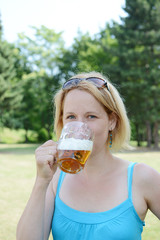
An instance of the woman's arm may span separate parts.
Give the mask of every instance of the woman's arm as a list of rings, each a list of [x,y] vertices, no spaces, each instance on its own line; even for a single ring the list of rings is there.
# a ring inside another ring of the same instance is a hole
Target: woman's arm
[[[17,240],[44,240],[44,233],[45,213],[45,204],[48,200],[47,199],[52,195],[52,205],[49,206],[51,211],[53,210],[54,201],[54,197],[53,192],[51,189],[51,187],[50,183],[53,176],[55,172],[57,167],[55,163],[54,162],[54,157],[56,153],[56,142],[55,144],[52,140],[48,141],[36,150],[37,173],[37,177],[30,198],[17,226]],[[48,224],[50,224],[49,221]]]
[[[158,217],[159,221],[160,219],[160,173],[159,173],[155,170],[152,168],[145,166],[145,173],[147,177],[146,182],[145,197],[147,204],[148,208],[152,211],[154,215]]]
[[[58,168],[47,190],[45,204],[45,213],[44,220],[45,218],[44,227],[44,240],[48,240],[50,233],[52,225],[52,220],[54,212],[54,201],[56,194],[58,182],[60,171]]]
[[[153,213],[154,215],[158,217],[159,220],[160,218],[160,173],[156,171],[156,170],[145,164],[139,163],[141,164],[137,164],[136,171],[137,169],[137,178],[139,178],[139,184],[141,188],[141,193],[142,191],[143,196],[149,210],[150,209]]]
[[[44,214],[45,200],[47,188],[49,183],[43,179],[41,179],[37,178],[31,195],[26,207],[21,217],[17,227],[17,240],[43,240],[44,230]]]

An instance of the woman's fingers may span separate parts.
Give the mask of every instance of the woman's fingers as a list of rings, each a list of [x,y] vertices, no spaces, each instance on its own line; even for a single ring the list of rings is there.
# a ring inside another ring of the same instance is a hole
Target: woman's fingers
[[[52,177],[54,173],[55,172],[57,167],[56,163],[55,158],[57,151],[57,143],[51,140],[49,140],[36,149],[35,153],[37,165],[38,175],[40,175],[42,177],[46,177],[48,178],[49,176]]]

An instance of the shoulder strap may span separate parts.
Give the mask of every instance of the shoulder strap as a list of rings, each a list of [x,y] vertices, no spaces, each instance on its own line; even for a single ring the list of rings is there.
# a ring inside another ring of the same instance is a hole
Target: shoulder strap
[[[133,161],[128,167],[128,196],[132,201],[132,185],[133,173],[134,167],[136,163],[137,162],[133,163]]]
[[[65,172],[61,171],[60,174],[58,182],[57,191],[56,195],[57,194],[58,196],[61,188],[61,186],[62,185],[65,175],[67,174]]]

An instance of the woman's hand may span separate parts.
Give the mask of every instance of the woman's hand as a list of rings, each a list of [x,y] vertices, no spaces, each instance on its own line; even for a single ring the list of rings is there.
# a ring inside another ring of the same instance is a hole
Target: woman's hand
[[[49,140],[42,145],[36,149],[35,153],[37,166],[37,177],[46,179],[47,180],[51,180],[57,168],[56,159],[55,157],[57,152],[57,143],[51,140]]]

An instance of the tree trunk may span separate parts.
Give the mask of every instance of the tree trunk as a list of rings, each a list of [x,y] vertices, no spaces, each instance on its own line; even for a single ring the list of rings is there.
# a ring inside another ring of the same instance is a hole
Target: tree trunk
[[[151,125],[149,121],[147,121],[146,124],[147,138],[147,147],[150,148],[151,147],[152,139],[152,134]]]
[[[140,137],[139,130],[139,125],[137,124],[135,124],[136,131],[136,135],[137,145],[139,148],[141,145]]]
[[[29,142],[28,135],[28,129],[26,129],[25,134],[25,143],[28,143]]]
[[[159,128],[158,122],[155,122],[154,125],[154,134],[153,132],[154,140],[154,148],[157,149],[160,147],[158,146],[159,144],[159,136],[158,129],[159,131],[158,126]]]

